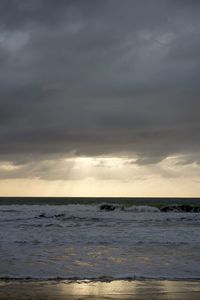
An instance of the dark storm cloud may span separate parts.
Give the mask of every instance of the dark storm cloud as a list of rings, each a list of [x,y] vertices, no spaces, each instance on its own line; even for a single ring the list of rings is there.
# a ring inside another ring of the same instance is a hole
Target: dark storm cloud
[[[200,10],[199,1],[172,1],[168,0],[132,1],[105,0],[101,1],[87,0],[83,1],[23,0],[6,0],[0,2],[0,147],[1,159],[12,161],[33,160],[36,156],[67,155],[93,155],[125,153],[138,156],[137,164],[156,163],[171,154],[188,153],[196,161],[200,146],[199,132],[200,128],[199,114],[200,106],[199,96],[200,92],[199,80],[200,76]]]

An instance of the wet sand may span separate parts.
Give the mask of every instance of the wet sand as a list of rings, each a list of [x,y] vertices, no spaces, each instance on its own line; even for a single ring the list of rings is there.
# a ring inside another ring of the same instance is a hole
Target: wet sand
[[[186,300],[194,299],[192,300],[200,299],[200,281],[183,281],[153,280],[135,281],[115,280],[117,281],[106,282],[84,281],[28,281],[0,281],[0,299],[3,300],[59,300],[103,299],[125,299],[130,300],[137,299],[150,300],[157,299],[162,300],[166,299],[175,300]]]

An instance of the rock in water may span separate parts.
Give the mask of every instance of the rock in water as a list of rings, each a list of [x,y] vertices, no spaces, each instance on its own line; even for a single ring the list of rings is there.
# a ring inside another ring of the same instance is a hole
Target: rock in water
[[[119,205],[115,204],[117,205],[110,204],[106,204],[108,203],[100,205],[100,210],[109,211],[114,211],[116,209],[124,210],[124,206]]]
[[[185,205],[168,205],[170,206],[161,207],[160,211],[163,212],[200,212],[200,208],[199,206]]]
[[[114,205],[108,204],[103,204],[100,206],[100,210],[113,211],[114,211],[116,207]]]

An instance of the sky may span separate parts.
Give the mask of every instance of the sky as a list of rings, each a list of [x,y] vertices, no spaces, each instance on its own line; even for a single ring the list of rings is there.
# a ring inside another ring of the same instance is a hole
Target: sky
[[[0,0],[0,196],[161,196],[200,197],[200,98],[200,0],[194,0],[72,0]]]

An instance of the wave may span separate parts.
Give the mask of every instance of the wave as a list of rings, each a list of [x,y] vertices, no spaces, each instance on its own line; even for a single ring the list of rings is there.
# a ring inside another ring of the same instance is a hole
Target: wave
[[[139,213],[148,212],[152,213],[157,212],[155,213],[160,212],[160,209],[156,207],[150,206],[133,206],[126,209],[128,211],[137,213],[137,212]]]
[[[50,281],[48,282],[54,281],[58,282],[60,281],[64,281],[67,283],[79,282],[80,283],[101,282],[124,281],[140,281],[153,280],[158,281],[162,280],[179,281],[200,281],[200,277],[198,276],[189,276],[191,277],[185,276],[144,276],[129,274],[131,275],[125,275],[109,276],[105,275],[97,277],[89,276],[83,277],[85,276],[50,276],[52,277],[46,276],[39,276],[41,277],[33,276],[18,276],[20,277],[14,276],[0,276],[0,281],[16,281],[35,282]]]
[[[99,208],[101,211],[106,211],[110,212],[115,211],[125,211],[137,213],[141,213],[148,212],[152,213],[156,212],[160,212],[160,209],[156,207],[145,205],[136,205],[129,207],[124,207],[123,205],[107,203],[104,203],[100,205]]]

